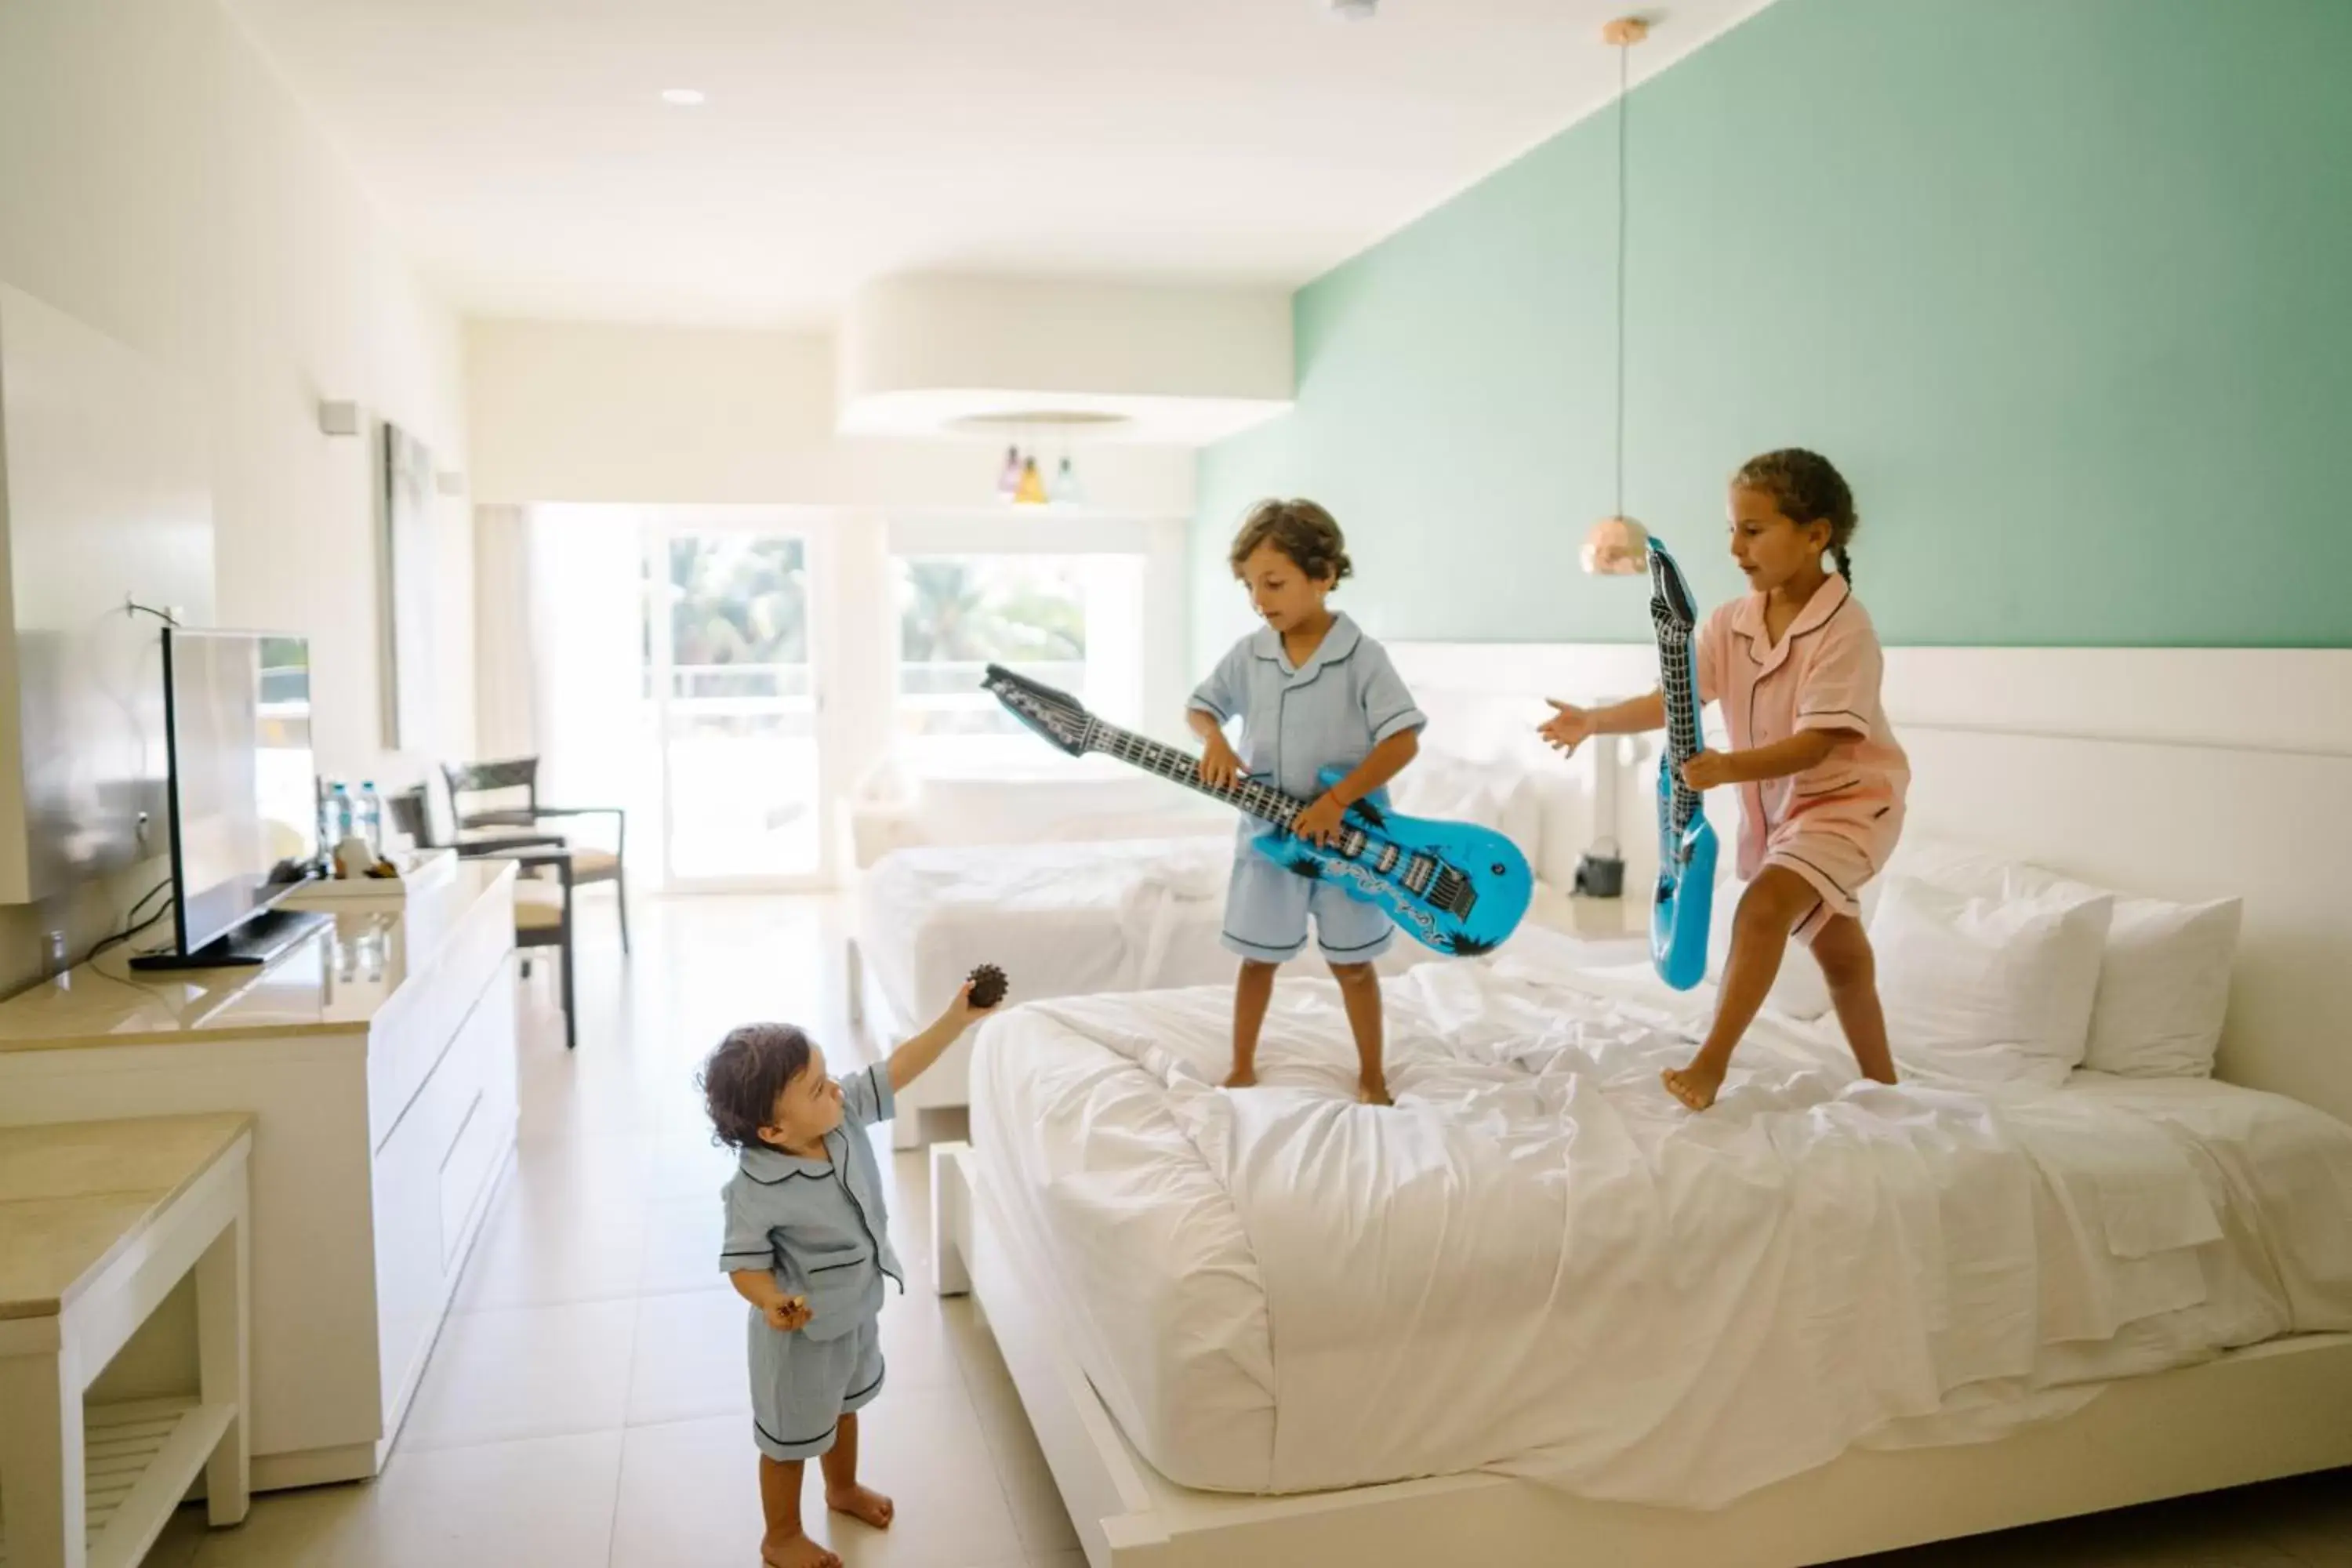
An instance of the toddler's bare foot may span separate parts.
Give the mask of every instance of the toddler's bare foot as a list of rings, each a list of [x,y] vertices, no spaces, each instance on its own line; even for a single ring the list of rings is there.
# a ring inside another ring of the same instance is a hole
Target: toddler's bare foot
[[[891,1499],[862,1485],[856,1485],[842,1490],[827,1489],[827,1506],[835,1511],[846,1514],[877,1530],[887,1529],[895,1515],[895,1506]]]
[[[1236,1065],[1228,1075],[1223,1086],[1230,1089],[1255,1087],[1257,1081],[1254,1066]]]
[[[769,1535],[761,1542],[761,1561],[769,1568],[842,1568],[841,1558],[812,1541],[804,1533],[795,1532],[788,1535]]]
[[[1358,1101],[1362,1104],[1380,1106],[1391,1106],[1394,1103],[1383,1079],[1360,1079]]]
[[[1721,1086],[1725,1069],[1708,1067],[1701,1058],[1683,1068],[1664,1070],[1661,1076],[1666,1089],[1691,1111],[1703,1111],[1713,1106]]]

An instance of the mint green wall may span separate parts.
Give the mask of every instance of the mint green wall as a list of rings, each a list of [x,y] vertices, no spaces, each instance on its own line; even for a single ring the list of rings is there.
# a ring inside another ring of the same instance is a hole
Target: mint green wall
[[[1937,644],[2352,646],[2352,0],[1782,0],[1638,90],[1633,102],[1628,509],[1675,545],[1709,603],[1740,589],[1720,550],[1723,476],[1754,450],[1801,443],[1831,454],[1854,484],[1864,521],[1853,552],[1856,585],[1888,641]],[[1360,575],[1340,600],[1386,639],[1642,640],[1645,594],[1576,573],[1576,552],[1589,520],[1610,510],[1612,118],[1587,121],[1299,293],[1295,305],[1301,397],[1295,414],[1203,454],[1194,546],[1195,656],[1204,658],[1248,621],[1223,549],[1247,502],[1267,493],[1305,493],[1329,504],[1348,530]]]

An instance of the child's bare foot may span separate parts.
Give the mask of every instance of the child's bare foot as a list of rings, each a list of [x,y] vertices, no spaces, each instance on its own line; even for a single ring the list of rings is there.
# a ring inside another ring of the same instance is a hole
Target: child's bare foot
[[[828,1507],[835,1511],[846,1514],[877,1530],[887,1530],[895,1515],[895,1506],[891,1499],[862,1485],[856,1485],[843,1490],[827,1489],[826,1498]]]
[[[810,1540],[804,1533],[794,1532],[788,1535],[769,1535],[761,1542],[761,1561],[769,1568],[842,1568],[841,1558]]]
[[[1223,1087],[1234,1089],[1255,1087],[1257,1081],[1254,1067],[1236,1065],[1224,1081]]]
[[[1713,1106],[1721,1086],[1725,1069],[1707,1066],[1703,1058],[1697,1058],[1683,1068],[1664,1070],[1661,1075],[1665,1088],[1691,1111],[1703,1111]]]
[[[1377,1106],[1392,1106],[1394,1102],[1383,1079],[1360,1079],[1359,1090],[1357,1098],[1360,1103]]]

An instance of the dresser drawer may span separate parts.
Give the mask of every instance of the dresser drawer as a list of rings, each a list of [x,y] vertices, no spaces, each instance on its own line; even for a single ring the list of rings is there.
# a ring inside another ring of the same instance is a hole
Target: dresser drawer
[[[417,1375],[482,1213],[485,1198],[515,1135],[514,990],[503,967],[483,992],[374,1157],[373,1169],[383,1389],[386,1414],[396,1418]]]
[[[373,1023],[369,1042],[369,1100],[373,1146],[382,1149],[490,984],[509,979],[513,937],[510,893],[502,889],[498,895],[482,898],[449,936],[434,971],[419,981],[410,980]]]

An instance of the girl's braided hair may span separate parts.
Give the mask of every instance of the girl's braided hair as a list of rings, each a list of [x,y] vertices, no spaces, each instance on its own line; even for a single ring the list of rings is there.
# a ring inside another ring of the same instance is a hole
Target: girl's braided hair
[[[1782,448],[1750,458],[1733,477],[1733,486],[1759,489],[1772,496],[1781,513],[1801,525],[1827,521],[1831,529],[1830,551],[1843,577],[1851,584],[1850,544],[1859,521],[1849,485],[1831,462],[1822,456],[1804,448]]]

